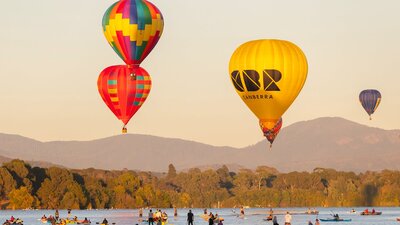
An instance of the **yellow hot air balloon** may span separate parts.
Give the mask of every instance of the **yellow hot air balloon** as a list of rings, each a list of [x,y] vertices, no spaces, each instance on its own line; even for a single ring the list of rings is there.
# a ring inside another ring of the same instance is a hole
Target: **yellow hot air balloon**
[[[293,102],[301,90],[306,80],[308,68],[306,57],[300,48],[291,42],[282,40],[255,40],[243,44],[237,48],[230,59],[229,70],[230,76],[237,93],[254,114],[259,118],[261,127],[272,129],[279,120],[283,114]]]

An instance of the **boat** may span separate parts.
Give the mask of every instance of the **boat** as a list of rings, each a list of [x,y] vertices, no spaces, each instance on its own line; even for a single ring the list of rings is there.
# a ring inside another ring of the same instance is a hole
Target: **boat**
[[[325,222],[349,222],[353,220],[351,219],[344,219],[340,218],[338,219],[332,218],[328,218],[326,219],[319,219],[320,221]]]
[[[380,215],[383,213],[381,212],[364,212],[366,211],[363,212],[359,215]]]

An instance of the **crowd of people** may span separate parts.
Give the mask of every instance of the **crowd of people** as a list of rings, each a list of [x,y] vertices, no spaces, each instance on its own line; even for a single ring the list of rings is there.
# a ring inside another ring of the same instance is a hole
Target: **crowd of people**
[[[79,220],[77,216],[72,217],[71,214],[71,209],[68,209],[67,217],[65,218],[61,218],[58,210],[55,210],[54,217],[53,215],[49,215],[49,216],[44,215],[41,217],[41,221],[45,223],[49,223],[53,225],[62,225],[70,223],[89,224],[91,223],[91,221],[85,217],[83,220]]]
[[[22,219],[18,218],[13,218],[15,217],[11,216],[10,219],[6,220],[3,224],[4,225],[11,225],[13,224],[18,225],[22,225],[23,222]]]
[[[150,224],[154,225],[154,223],[155,221],[157,225],[160,225],[164,223],[168,220],[168,216],[166,212],[165,211],[157,210],[154,213],[151,208],[149,211],[148,218],[148,224],[150,225]]]

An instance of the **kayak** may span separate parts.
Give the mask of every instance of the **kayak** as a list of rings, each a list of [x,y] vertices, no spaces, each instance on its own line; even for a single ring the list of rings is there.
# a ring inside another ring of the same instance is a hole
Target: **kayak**
[[[383,213],[381,212],[373,212],[375,213],[370,212],[366,213],[367,212],[363,212],[359,215],[380,215]]]
[[[330,219],[320,219],[320,221],[327,222],[349,222],[353,220],[351,219],[339,219],[341,218],[337,219],[332,219],[334,218]]]
[[[209,215],[207,214],[203,214],[199,216],[202,218],[204,219],[202,220],[208,221],[209,217]]]

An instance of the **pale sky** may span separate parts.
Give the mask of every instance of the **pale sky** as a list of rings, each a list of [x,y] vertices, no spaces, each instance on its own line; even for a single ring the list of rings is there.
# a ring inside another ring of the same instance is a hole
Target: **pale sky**
[[[128,133],[145,134],[197,141],[212,145],[241,147],[254,144],[263,139],[257,119],[237,95],[229,78],[228,65],[231,54],[241,43],[256,39],[282,39],[291,41],[303,50],[309,62],[308,78],[301,93],[283,117],[284,127],[296,122],[328,116],[339,116],[365,125],[387,129],[400,129],[399,73],[400,59],[400,0],[333,0],[329,1],[315,0],[201,0],[152,0],[161,11],[165,20],[164,32],[158,44],[141,65],[152,75],[153,86],[150,95],[144,105],[128,124]],[[17,134],[43,141],[66,140],[90,140],[120,134],[122,124],[104,104],[97,90],[97,76],[106,67],[123,63],[108,44],[102,33],[101,21],[104,12],[115,0],[15,0],[2,2],[0,49],[0,133]],[[371,122],[358,101],[358,94],[362,89],[377,88],[382,94],[382,101]]]

